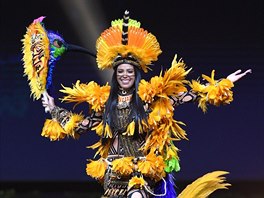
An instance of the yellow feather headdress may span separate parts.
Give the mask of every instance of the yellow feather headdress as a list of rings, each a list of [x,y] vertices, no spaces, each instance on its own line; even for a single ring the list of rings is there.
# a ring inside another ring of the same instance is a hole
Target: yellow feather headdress
[[[153,61],[157,61],[158,56],[161,52],[160,46],[155,36],[142,28],[140,28],[140,22],[134,21],[136,20],[129,19],[129,12],[125,10],[124,19],[119,19],[112,22],[111,27],[105,30],[98,39],[96,43],[97,55],[97,62],[99,69],[113,68],[118,65],[124,63],[129,63],[140,68],[147,73],[148,67]]]

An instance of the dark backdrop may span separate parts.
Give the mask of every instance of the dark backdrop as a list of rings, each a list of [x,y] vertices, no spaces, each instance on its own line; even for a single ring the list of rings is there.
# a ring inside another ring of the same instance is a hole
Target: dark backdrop
[[[104,22],[96,21],[100,32],[109,27],[111,20],[121,18],[125,9],[129,10],[132,18],[139,20],[144,28],[153,33],[159,41],[163,52],[150,75],[158,74],[161,68],[168,69],[175,53],[184,59],[188,66],[194,68],[187,79],[196,79],[203,73],[209,75],[212,69],[216,69],[216,78],[224,77],[238,69],[246,70],[251,67],[254,72],[235,84],[234,93],[234,101],[231,105],[219,107],[210,107],[206,115],[194,104],[182,105],[175,110],[175,119],[185,122],[189,140],[176,143],[180,150],[181,170],[176,176],[176,180],[193,180],[209,171],[218,170],[230,171],[229,180],[244,181],[264,181],[264,148],[263,144],[264,136],[263,124],[264,120],[263,65],[264,34],[263,27],[264,4],[262,0],[242,1],[169,1],[85,1],[88,7],[97,2],[103,16]],[[23,68],[21,60],[21,39],[26,31],[26,27],[36,18],[43,15],[48,17],[43,21],[48,29],[58,30],[68,42],[83,45],[83,39],[76,33],[77,25],[80,32],[84,29],[76,20],[75,26],[69,21],[69,17],[61,7],[63,1],[18,1],[14,3],[9,0],[1,0],[1,5],[0,83],[0,181],[87,181],[91,179],[85,174],[86,159],[93,157],[94,152],[85,148],[94,143],[98,139],[92,131],[77,140],[67,139],[63,141],[52,142],[40,136],[41,131],[44,121],[49,115],[45,113],[40,101],[32,101],[27,80],[23,75]],[[83,82],[94,80],[102,84],[106,82],[100,78],[94,59],[82,54],[70,54],[65,55],[57,65],[54,82],[54,91],[55,97],[60,97],[60,83],[70,87],[78,78]],[[86,112],[88,106],[82,105],[74,110]],[[94,50],[95,39],[90,45],[84,45],[89,49]],[[71,15],[78,18],[78,11],[72,10]],[[72,108],[71,104],[61,104],[61,107]],[[87,40],[91,37],[88,33]]]

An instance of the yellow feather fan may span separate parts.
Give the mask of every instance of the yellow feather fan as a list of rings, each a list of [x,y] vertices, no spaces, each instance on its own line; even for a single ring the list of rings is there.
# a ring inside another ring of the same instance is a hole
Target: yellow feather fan
[[[41,95],[45,90],[46,86],[46,79],[48,71],[49,49],[49,40],[45,29],[41,24],[43,17],[35,20],[27,29],[27,31],[22,40],[23,46],[23,55],[24,71],[24,75],[27,75],[29,83],[31,90],[31,95],[33,95],[33,99],[40,99]]]

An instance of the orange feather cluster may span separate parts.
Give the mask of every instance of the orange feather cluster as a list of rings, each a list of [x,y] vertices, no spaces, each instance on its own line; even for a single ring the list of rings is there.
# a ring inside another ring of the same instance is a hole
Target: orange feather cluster
[[[63,139],[67,135],[65,131],[60,125],[59,123],[55,121],[50,119],[46,119],[45,124],[44,122],[44,126],[42,130],[41,136],[43,136],[48,138],[52,141],[59,140]]]
[[[191,84],[192,90],[198,94],[199,96],[199,106],[205,113],[207,109],[207,103],[217,106],[221,104],[230,104],[233,100],[233,93],[230,88],[234,87],[234,85],[231,81],[227,79],[223,79],[218,81],[214,79],[215,75],[214,69],[211,73],[211,77],[204,75],[201,76],[209,83],[205,85],[201,84],[197,81],[193,80]]]
[[[100,159],[96,161],[91,160],[91,162],[86,165],[86,171],[87,175],[88,175],[98,180],[103,180],[104,176],[107,166],[107,164],[103,158]]]
[[[154,152],[150,152],[146,157],[146,159],[144,160],[140,160],[138,163],[138,169],[144,176],[152,178],[156,180],[157,181],[161,180],[162,177],[165,177],[165,171],[164,173],[165,164],[163,160],[163,157],[159,155],[158,157]]]
[[[170,151],[170,156],[172,155],[171,153],[174,152],[173,156],[178,156],[177,153],[178,149],[174,146],[172,142],[174,140],[187,139],[185,131],[178,125],[185,125],[181,122],[177,121],[173,118],[173,114],[174,108],[170,100],[169,96],[176,96],[182,92],[187,90],[185,86],[188,82],[185,78],[190,70],[185,71],[185,63],[181,60],[177,62],[176,60],[177,56],[175,56],[170,69],[164,73],[162,77],[162,73],[158,76],[152,77],[149,83],[144,80],[139,83],[138,93],[141,99],[145,102],[150,104],[151,111],[148,117],[148,127],[152,132],[147,139],[146,143],[142,149],[146,152],[152,149],[156,149],[163,155],[165,159],[169,158],[166,151],[173,145],[174,149]]]
[[[78,80],[74,86],[73,87],[73,88],[63,86],[64,89],[60,90],[62,92],[67,94],[62,100],[62,101],[69,102],[77,102],[77,104],[84,102],[86,102],[90,104],[92,109],[97,112],[98,112],[102,111],[107,100],[109,96],[110,91],[110,87],[107,83],[105,86],[99,86],[96,82],[92,81],[87,84],[82,83]]]
[[[139,27],[139,23],[134,20],[130,19],[128,29],[128,44],[123,46],[122,41],[122,25],[119,24],[122,23],[122,20],[118,20],[113,22],[111,27],[105,30],[98,39],[96,43],[97,55],[97,62],[100,69],[112,68],[113,60],[119,55],[125,58],[129,54],[133,55],[138,61],[140,66],[144,72],[147,72],[148,67],[153,61],[157,61],[158,56],[161,52],[159,44],[155,36],[150,33]]]
[[[66,136],[70,136],[74,138],[75,139],[79,138],[79,134],[75,133],[75,129],[80,121],[83,120],[83,116],[78,114],[71,114],[69,120],[63,128],[56,120],[54,120],[46,119],[46,120],[43,127],[41,135],[45,137],[51,138],[50,139],[51,141],[64,139]]]
[[[134,165],[132,161],[132,159],[135,157],[125,157],[123,158],[117,159],[112,162],[112,164],[113,168],[112,166],[113,171],[123,176],[126,176],[132,174]]]

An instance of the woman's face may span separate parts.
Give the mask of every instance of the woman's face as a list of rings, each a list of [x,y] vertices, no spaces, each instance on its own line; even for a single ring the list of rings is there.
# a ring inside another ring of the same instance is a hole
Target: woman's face
[[[117,68],[116,74],[117,76],[117,81],[120,87],[124,89],[129,89],[134,85],[135,79],[135,73],[134,66],[130,65],[131,64],[123,63],[125,64],[120,64]]]

